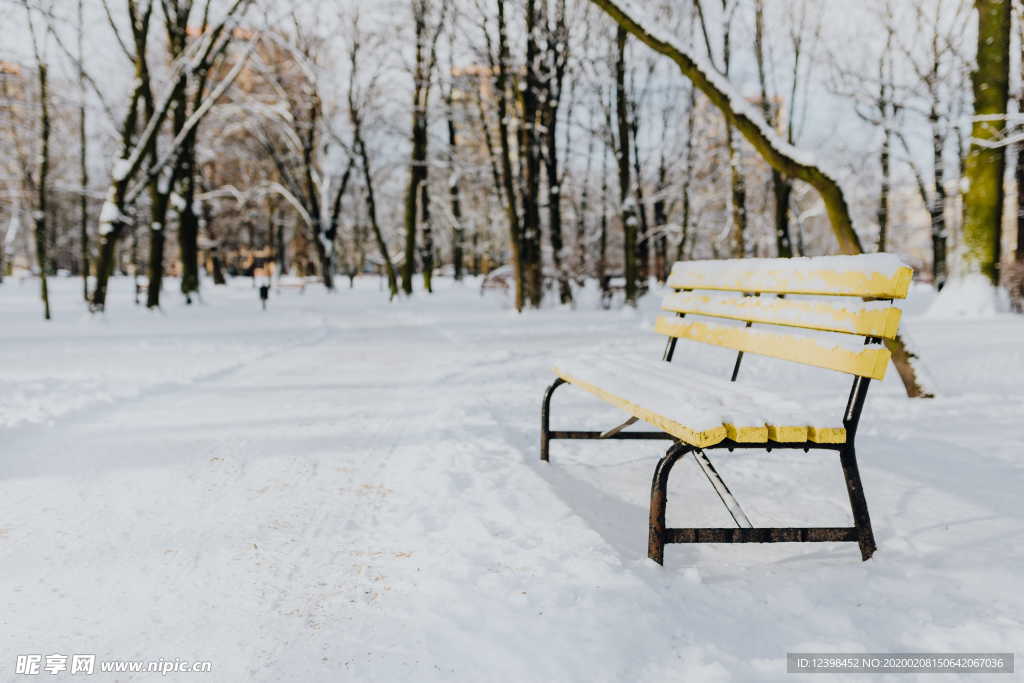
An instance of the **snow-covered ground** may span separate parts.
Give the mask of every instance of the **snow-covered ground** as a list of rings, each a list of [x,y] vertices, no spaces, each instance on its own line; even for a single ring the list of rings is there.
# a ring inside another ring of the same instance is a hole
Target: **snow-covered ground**
[[[664,568],[646,560],[647,495],[661,442],[553,442],[551,464],[537,461],[539,406],[553,357],[600,348],[657,358],[663,341],[649,330],[658,302],[649,296],[639,312],[552,309],[516,316],[498,294],[441,281],[441,292],[390,304],[372,277],[330,296],[315,288],[274,295],[265,314],[247,280],[204,292],[205,304],[185,308],[170,285],[163,314],[132,307],[127,281],[115,281],[106,317],[87,316],[74,279],[54,282],[54,322],[41,322],[34,284],[6,281],[0,293],[0,680],[13,680],[16,654],[95,653],[99,659],[211,660],[213,674],[173,674],[168,680],[265,681],[409,680],[522,681],[756,681],[785,679],[786,652],[1023,652],[1024,480],[1024,318],[1005,315],[970,321],[921,319],[931,293],[916,289],[904,327],[917,343],[941,397],[925,402],[904,399],[894,373],[872,389],[858,442],[862,473],[880,550],[864,564],[854,543],[667,547]],[[718,467],[755,525],[844,525],[849,519],[840,468],[833,454],[719,454]],[[692,461],[683,461],[672,476],[669,525],[727,525],[727,515]],[[785,363],[749,357],[739,381],[822,393],[843,409],[845,378]],[[619,412],[568,386],[554,396],[553,426],[607,428],[621,421]],[[678,355],[727,374],[732,357],[682,344]],[[154,680],[145,674],[95,677],[100,680]]]

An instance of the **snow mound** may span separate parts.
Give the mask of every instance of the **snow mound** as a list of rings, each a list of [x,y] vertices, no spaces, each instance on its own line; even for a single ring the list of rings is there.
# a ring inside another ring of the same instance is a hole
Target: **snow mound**
[[[939,319],[960,318],[978,318],[989,317],[1010,311],[1009,297],[1006,290],[995,286],[982,274],[972,274],[962,278],[951,279],[935,298],[929,309],[925,312],[924,317]]]

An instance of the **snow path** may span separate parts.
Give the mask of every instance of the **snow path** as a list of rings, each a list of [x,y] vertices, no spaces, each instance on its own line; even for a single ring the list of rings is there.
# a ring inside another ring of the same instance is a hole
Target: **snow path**
[[[166,317],[116,307],[105,322],[36,323],[36,302],[23,289],[0,288],[0,361],[16,393],[34,382],[37,408],[27,414],[0,383],[0,665],[12,667],[16,653],[95,652],[101,658],[212,660],[217,681],[450,680],[783,680],[786,651],[1024,651],[1024,599],[1019,590],[1024,515],[1018,503],[1024,480],[1020,449],[1024,321],[996,317],[968,330],[949,321],[909,321],[944,394],[934,402],[908,402],[890,377],[870,396],[859,446],[863,476],[880,548],[874,560],[861,564],[855,545],[669,546],[664,569],[646,561],[646,495],[661,443],[553,443],[551,465],[537,462],[539,406],[553,356],[600,347],[656,358],[663,340],[643,330],[654,319],[657,295],[641,313],[550,310],[518,317],[468,286],[388,306],[373,282],[353,292],[276,295],[263,315],[251,290],[208,291],[204,308],[169,307]],[[719,469],[756,524],[847,524],[841,471],[832,456],[778,453],[718,459]],[[692,463],[684,460],[673,475],[668,523],[725,525],[727,515]],[[569,386],[555,394],[553,425],[612,426],[620,414]],[[793,367],[796,383],[826,373],[750,358],[740,379],[771,381]],[[57,314],[74,309],[75,282],[57,281]],[[708,363],[732,361],[710,349],[694,353]],[[962,361],[964,343],[982,349]]]

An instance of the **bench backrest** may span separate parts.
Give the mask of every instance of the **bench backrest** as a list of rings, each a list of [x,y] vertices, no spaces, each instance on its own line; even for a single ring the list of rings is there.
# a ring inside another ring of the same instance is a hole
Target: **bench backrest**
[[[656,331],[674,338],[686,339],[876,379],[883,379],[891,354],[884,346],[872,345],[857,349],[847,348],[804,335],[788,333],[784,328],[798,328],[865,337],[869,342],[896,337],[901,311],[891,305],[892,300],[906,297],[914,271],[891,254],[779,259],[751,259],[675,262],[667,284],[676,291],[664,297],[662,309],[677,316],[660,316],[655,324]],[[724,319],[747,322],[746,328],[714,321]],[[773,325],[772,331],[751,328],[754,323]]]

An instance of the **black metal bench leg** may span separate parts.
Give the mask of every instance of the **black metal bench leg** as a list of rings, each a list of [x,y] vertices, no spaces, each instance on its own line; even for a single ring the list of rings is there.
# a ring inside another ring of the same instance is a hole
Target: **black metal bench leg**
[[[542,461],[549,461],[550,420],[550,407],[551,397],[555,389],[566,382],[560,378],[556,378],[556,380],[546,389],[542,403],[541,418],[541,433],[540,456]]]
[[[655,469],[652,482],[649,518],[649,558],[662,565],[665,541],[667,492],[667,485],[670,473],[676,462],[692,449],[689,445],[678,443],[669,449],[665,456],[661,458]]]
[[[840,458],[848,491],[854,522],[858,532],[858,541],[862,556],[862,560],[866,561],[872,556],[876,549],[872,528],[855,455],[855,446],[851,443],[840,452]]]

